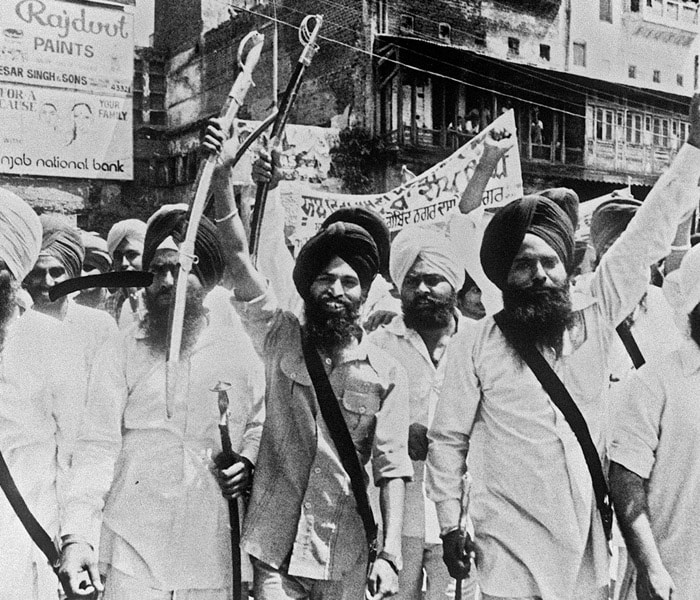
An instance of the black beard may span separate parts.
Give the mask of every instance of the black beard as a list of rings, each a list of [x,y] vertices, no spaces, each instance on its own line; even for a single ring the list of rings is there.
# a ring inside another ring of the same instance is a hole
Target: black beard
[[[417,331],[422,330],[433,330],[442,329],[448,326],[450,322],[454,317],[457,300],[456,292],[452,292],[447,298],[436,298],[428,296],[414,296],[413,300],[409,302],[402,298],[402,309],[404,322],[406,326]]]
[[[688,317],[690,328],[690,336],[695,342],[700,347],[700,307],[696,306],[690,313]]]
[[[169,310],[163,309],[163,305],[157,302],[157,296],[153,297],[146,293],[144,298],[146,307],[148,311],[143,324],[147,344],[152,351],[163,354],[167,353],[168,347],[168,336]],[[205,295],[202,290],[188,289],[186,296],[181,347],[181,354],[191,349],[196,341],[201,328],[202,318],[207,312],[202,303]],[[171,293],[175,293],[175,289],[171,287]]]
[[[552,288],[538,286],[525,288],[507,287],[503,290],[504,316],[516,333],[519,341],[553,348],[558,358],[561,354],[563,339],[563,333],[573,322],[573,315],[568,282],[564,286]]]
[[[0,350],[4,349],[7,325],[14,313],[16,305],[16,294],[19,286],[12,277],[9,272],[5,271],[0,274]]]
[[[325,309],[324,303],[325,297],[317,301],[310,299],[305,303],[306,329],[312,343],[326,354],[330,354],[350,344],[353,339],[361,339],[362,331],[359,320],[360,301],[353,302],[340,299],[334,299],[343,305],[343,310],[339,312],[331,312]]]

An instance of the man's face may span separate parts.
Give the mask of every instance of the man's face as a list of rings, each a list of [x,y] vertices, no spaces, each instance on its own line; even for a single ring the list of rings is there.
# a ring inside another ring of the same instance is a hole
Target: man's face
[[[125,237],[119,244],[115,250],[113,256],[113,269],[116,271],[134,271],[142,269],[142,264],[143,242]]]
[[[458,296],[458,308],[463,315],[471,319],[478,320],[482,318],[487,314],[482,299],[482,292],[476,285],[472,285],[467,291]]]
[[[92,114],[89,108],[83,104],[79,104],[73,108],[72,113],[76,130],[82,133],[89,131],[92,121]]]
[[[310,294],[312,302],[322,310],[330,315],[343,313],[348,304],[359,304],[362,300],[362,290],[359,278],[350,265],[338,257],[334,257],[329,263],[316,277],[310,287]]]
[[[5,339],[6,325],[15,313],[16,307],[16,299],[17,283],[4,261],[0,259],[0,351],[3,347]]]
[[[405,276],[400,292],[404,316],[404,320],[408,319],[408,325],[415,329],[428,328],[434,329],[445,327],[452,316],[456,302],[456,295],[452,286],[445,277],[422,259],[418,258]]]
[[[149,306],[164,310],[166,314],[169,309],[171,298],[175,291],[175,276],[179,267],[178,260],[178,253],[173,250],[159,250],[156,253],[149,267],[149,272],[153,273],[154,277],[152,284],[146,288],[145,292],[149,302]],[[188,290],[194,290],[198,291],[202,290],[202,285],[198,277],[191,272],[188,276]]]
[[[526,289],[532,286],[554,288],[565,286],[567,279],[567,275],[565,267],[555,250],[541,238],[531,233],[527,233],[511,266],[507,280],[507,285],[512,288]]]
[[[57,258],[50,256],[40,256],[37,261],[34,267],[26,277],[23,284],[25,288],[33,298],[35,310],[41,310],[51,305],[55,305],[49,298],[49,291],[57,284],[69,279],[69,275],[64,266]],[[57,303],[61,303],[60,299]]]

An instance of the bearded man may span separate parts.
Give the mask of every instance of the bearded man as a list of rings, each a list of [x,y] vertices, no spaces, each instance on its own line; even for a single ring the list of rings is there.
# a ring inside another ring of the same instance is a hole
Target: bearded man
[[[219,169],[215,181],[219,227],[225,242],[227,265],[235,291],[234,304],[256,348],[265,361],[267,419],[261,441],[259,461],[241,544],[254,558],[254,596],[259,600],[346,598],[361,600],[366,589],[368,546],[363,525],[352,483],[322,413],[302,347],[302,336],[308,352],[318,353],[339,410],[358,461],[365,466],[372,455],[374,481],[380,488],[385,544],[368,577],[370,592],[377,600],[396,593],[398,572],[401,567],[401,529],[404,495],[404,479],[410,479],[413,470],[405,447],[408,424],[407,387],[404,370],[385,353],[366,341],[359,322],[360,309],[378,269],[380,255],[369,231],[352,223],[336,222],[319,232],[301,248],[293,272],[293,282],[305,305],[303,326],[294,314],[280,310],[268,282],[253,266],[232,190],[230,169]],[[204,143],[215,152],[221,149],[221,140],[210,133]],[[364,479],[355,488],[365,493]]]
[[[23,310],[16,304],[21,282],[36,262],[40,251],[42,235],[39,218],[25,202],[10,192],[0,189],[0,342],[0,449],[18,489],[30,511],[51,537],[58,536],[60,496],[84,402],[86,378],[80,361],[73,360],[80,352],[66,344],[63,328],[57,320],[32,310]],[[45,557],[33,543],[2,492],[0,492],[0,571],[2,578],[0,597],[56,600],[59,583]]]
[[[89,374],[95,355],[104,342],[118,330],[114,321],[105,311],[80,305],[66,295],[52,302],[49,297],[50,289],[64,281],[81,275],[85,251],[79,231],[57,217],[42,214],[41,221],[43,229],[41,250],[37,261],[24,280],[23,285],[33,299],[33,309],[57,319],[63,323],[66,338],[72,345],[81,349],[84,359],[85,371]]]
[[[601,260],[590,286],[595,302],[575,313],[571,308],[568,283],[574,264],[573,226],[569,217],[549,199],[530,195],[499,210],[485,231],[480,258],[486,274],[502,291],[504,304],[503,320],[518,332],[513,346],[491,316],[453,337],[448,350],[446,376],[429,436],[428,493],[437,505],[446,564],[455,577],[465,573],[464,541],[458,527],[462,478],[469,448],[469,469],[473,479],[470,512],[474,524],[479,585],[485,598],[538,598],[545,600],[607,598],[608,548],[584,454],[570,426],[515,347],[530,342],[554,370],[578,407],[599,453],[603,450],[604,391],[607,386],[606,362],[615,326],[629,314],[646,290],[650,265],[668,254],[678,225],[696,207],[700,169],[700,117],[697,97],[691,109],[692,134],[667,173],[659,180],[623,234]]]
[[[196,261],[188,279],[182,348],[173,394],[166,398],[166,364],[168,309],[174,289],[174,276],[179,266],[178,246],[187,225],[187,211],[179,205],[161,208],[148,223],[142,263],[155,276],[145,295],[148,310],[143,320],[111,339],[98,354],[91,377],[85,418],[72,462],[62,530],[62,562],[60,574],[68,592],[80,597],[102,588],[99,569],[105,577],[105,600],[137,598],[141,600],[180,597],[208,600],[228,600],[232,594],[231,551],[228,505],[222,496],[237,497],[250,486],[264,414],[262,369],[249,343],[222,326],[210,327],[203,303],[204,297],[222,279],[224,265],[216,227],[206,218],[201,222],[195,242]],[[216,470],[214,461],[221,450],[217,396],[212,390],[220,383],[228,383],[231,447],[244,458],[225,471]],[[243,572],[244,582],[252,577]]]
[[[427,600],[442,600],[446,594],[451,595],[455,584],[442,561],[442,550],[434,504],[428,501],[424,493],[424,470],[428,447],[427,432],[445,373],[444,355],[453,334],[472,323],[457,310],[457,292],[464,285],[465,273],[447,238],[442,234],[423,228],[408,226],[397,235],[391,246],[390,271],[392,279],[400,291],[402,310],[388,325],[381,326],[369,336],[370,341],[384,350],[405,367],[408,376],[410,423],[408,431],[408,450],[414,466],[414,480],[407,484],[402,539],[403,568],[399,578],[399,597],[408,600],[419,600],[422,596],[424,573],[427,584]],[[475,598],[473,585],[463,590],[463,598]]]

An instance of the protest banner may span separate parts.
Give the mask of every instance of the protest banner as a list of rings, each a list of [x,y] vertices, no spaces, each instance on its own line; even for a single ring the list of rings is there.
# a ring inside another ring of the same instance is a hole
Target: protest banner
[[[132,87],[134,54],[133,15],[130,7],[116,5],[82,4],[61,0],[8,0],[0,3],[0,120],[3,124],[0,140],[0,173],[129,180],[133,178],[132,109]]]
[[[447,158],[413,179],[383,194],[353,195],[330,193],[313,189],[304,183],[285,181],[280,182],[281,197],[286,213],[286,229],[289,242],[297,249],[317,231],[320,225],[329,214],[342,207],[363,206],[375,210],[384,217],[391,231],[395,232],[410,224],[432,225],[445,222],[449,214],[456,209],[483,151],[484,140],[493,128],[506,129],[515,139],[516,133],[514,115],[512,110],[502,115],[487,128]],[[523,193],[519,151],[517,141],[499,163],[484,193],[482,203],[485,208],[496,208],[521,197]]]

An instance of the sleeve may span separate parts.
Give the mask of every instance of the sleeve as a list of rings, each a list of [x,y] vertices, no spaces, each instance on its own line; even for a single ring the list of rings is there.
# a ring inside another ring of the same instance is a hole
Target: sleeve
[[[376,426],[372,451],[372,460],[373,478],[376,486],[383,479],[403,478],[409,481],[413,476],[413,466],[408,455],[409,403],[409,392],[407,376],[403,368],[395,364],[391,369],[390,378],[391,384],[388,392],[376,417]]]
[[[260,361],[256,360],[254,365],[250,370],[248,381],[248,393],[249,405],[248,416],[243,435],[241,447],[239,453],[256,465],[257,458],[265,415],[265,407],[264,398],[265,386],[264,369]]]
[[[428,497],[435,503],[441,528],[456,526],[459,520],[462,485],[462,477],[466,470],[466,461],[471,431],[481,400],[481,392],[473,361],[473,328],[467,328],[457,333],[453,338],[447,350],[445,378],[435,410],[435,414],[428,434],[429,442],[429,450],[426,465],[426,489]]]
[[[610,459],[645,479],[649,478],[654,463],[656,449],[658,445],[663,411],[665,403],[663,395],[653,391],[640,375],[648,370],[644,367],[640,373],[635,372],[627,381],[613,412],[609,453]]]
[[[300,302],[300,298],[293,283],[292,274],[294,266],[294,260],[286,245],[284,232],[285,212],[280,199],[280,185],[270,192],[265,207],[265,211],[261,224],[257,267],[261,273],[271,281],[275,294],[279,301],[279,306],[285,310],[294,311]]]
[[[235,300],[235,290],[231,302],[236,310],[256,352],[264,360],[266,349],[274,345],[285,315],[290,315],[280,309],[273,289],[268,282],[268,289],[258,297],[246,302]]]
[[[591,284],[591,292],[597,299],[605,319],[615,327],[630,313],[644,293],[650,276],[649,271],[650,266],[668,255],[678,226],[697,206],[700,195],[698,184],[700,173],[700,150],[686,143],[681,149],[667,172],[660,177],[625,231],[604,256],[594,274]]]
[[[72,534],[91,543],[94,548],[98,547],[104,501],[112,483],[116,461],[121,450],[122,438],[122,417],[126,404],[128,393],[125,371],[125,352],[122,346],[123,336],[118,336],[107,342],[100,351],[94,363],[88,386],[87,402],[68,477],[64,515],[61,530],[63,535]]]

